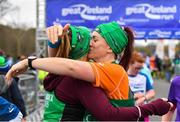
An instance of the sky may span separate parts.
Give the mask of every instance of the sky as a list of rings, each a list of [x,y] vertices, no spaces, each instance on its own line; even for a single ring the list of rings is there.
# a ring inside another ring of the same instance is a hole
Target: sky
[[[20,25],[25,25],[27,27],[35,27],[36,25],[36,0],[9,0],[9,2],[15,6],[17,6],[19,9],[15,11],[10,12],[5,16],[3,18],[0,22],[3,24],[8,25],[12,25],[14,23],[17,25],[22,26]]]

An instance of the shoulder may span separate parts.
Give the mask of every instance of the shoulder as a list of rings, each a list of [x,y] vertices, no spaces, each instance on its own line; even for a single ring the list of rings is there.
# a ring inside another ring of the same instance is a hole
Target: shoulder
[[[110,63],[91,63],[92,68],[96,71],[101,72],[102,72],[102,73],[107,75],[108,74],[113,76],[114,77],[118,77],[122,75],[120,74],[127,74],[123,67],[121,65]]]
[[[121,65],[112,63],[104,63],[98,62],[100,63],[94,62],[90,62],[91,65],[94,65],[99,67],[112,68],[123,68]]]
[[[95,65],[100,68],[103,69],[107,70],[111,72],[111,71],[122,72],[123,71],[124,72],[125,71],[123,67],[121,65],[112,63],[96,63]]]
[[[141,75],[139,76],[146,78],[148,81],[148,77],[147,74],[146,74],[142,72],[141,72],[137,74]]]
[[[177,85],[180,86],[180,76],[175,76],[173,79],[171,84],[173,85]]]

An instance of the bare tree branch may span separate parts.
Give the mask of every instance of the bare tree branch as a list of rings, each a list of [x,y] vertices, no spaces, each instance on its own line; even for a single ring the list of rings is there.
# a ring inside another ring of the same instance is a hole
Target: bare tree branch
[[[17,10],[19,8],[17,6],[13,6],[12,4],[7,1],[9,0],[0,0],[0,19],[4,16],[9,12]]]

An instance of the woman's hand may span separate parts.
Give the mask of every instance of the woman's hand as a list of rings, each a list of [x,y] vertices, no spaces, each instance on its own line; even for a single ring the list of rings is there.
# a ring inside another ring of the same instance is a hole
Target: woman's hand
[[[60,37],[60,38],[66,33],[69,28],[70,24],[66,24],[63,28],[61,24],[55,24],[55,25],[48,27],[46,30],[47,35],[50,42],[54,44],[55,43],[58,41],[58,37]]]
[[[11,79],[16,76],[25,72],[28,68],[28,61],[29,60],[25,59],[21,61],[12,66],[11,68],[7,73],[5,77],[6,77],[6,82],[9,86],[11,84],[12,80]]]
[[[144,97],[144,93],[140,92],[138,92],[134,94],[134,99],[136,100],[140,98]]]
[[[144,97],[140,97],[142,98],[138,98],[135,102],[136,102],[136,105],[143,105],[145,101],[145,98]]]
[[[63,30],[63,29],[62,25],[58,24],[53,25],[55,26],[51,26],[46,29],[46,31],[49,41],[54,44],[55,43],[58,41],[58,37],[61,36],[62,36]]]

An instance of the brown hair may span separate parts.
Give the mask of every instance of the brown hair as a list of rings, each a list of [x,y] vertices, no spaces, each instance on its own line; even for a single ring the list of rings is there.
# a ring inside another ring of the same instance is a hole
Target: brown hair
[[[132,31],[129,27],[124,27],[124,31],[126,32],[128,39],[128,43],[124,51],[123,52],[122,56],[121,54],[121,59],[119,64],[120,64],[127,72],[128,68],[132,54],[132,53],[134,49],[134,35]]]
[[[68,58],[71,48],[71,44],[70,43],[71,39],[70,38],[71,34],[65,33],[61,38],[61,43],[59,47],[57,52],[56,57],[59,57]]]
[[[145,62],[145,58],[139,53],[140,52],[134,51],[132,55],[132,57],[130,61],[130,64],[133,64],[135,62],[144,63]]]

